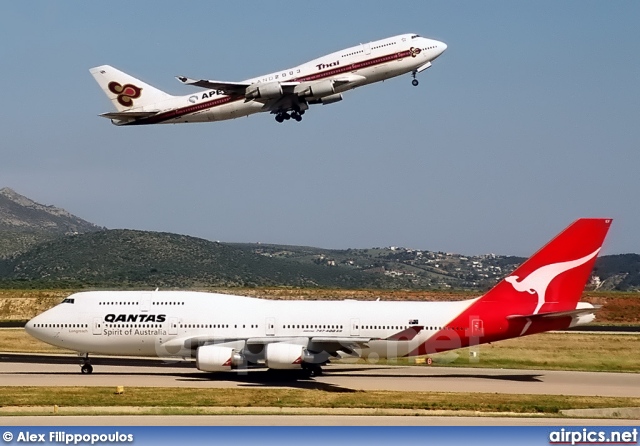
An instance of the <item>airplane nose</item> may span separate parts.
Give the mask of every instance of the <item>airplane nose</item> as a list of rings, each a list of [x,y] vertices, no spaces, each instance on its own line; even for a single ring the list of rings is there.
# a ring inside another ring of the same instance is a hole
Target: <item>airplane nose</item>
[[[42,319],[40,315],[38,315],[27,322],[24,327],[26,332],[30,335],[38,339],[40,339],[40,333],[42,332],[40,328],[39,328],[41,324]]]
[[[28,321],[25,325],[25,331],[29,334],[33,336],[35,326],[35,322],[34,322],[37,317]]]
[[[440,55],[447,49],[447,45],[443,42],[439,41],[436,41],[436,45],[438,52],[438,56]]]

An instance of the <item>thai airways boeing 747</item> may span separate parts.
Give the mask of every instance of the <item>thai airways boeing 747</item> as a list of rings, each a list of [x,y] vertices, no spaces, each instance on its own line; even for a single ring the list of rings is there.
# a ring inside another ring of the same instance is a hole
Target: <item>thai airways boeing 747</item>
[[[254,366],[276,369],[300,369],[314,375],[321,373],[321,366],[333,358],[348,357],[372,359],[423,355],[585,324],[594,320],[595,306],[579,301],[611,223],[611,219],[581,219],[576,221],[483,296],[458,302],[326,301],[282,301],[200,292],[176,291],[93,291],[72,294],[60,304],[30,320],[25,327],[28,333],[44,342],[79,352],[85,358],[80,371],[91,374],[93,368],[89,361],[89,354],[165,357],[195,357],[197,369],[211,372]]]
[[[291,119],[300,121],[310,104],[330,104],[343,100],[342,93],[351,89],[409,73],[413,76],[413,86],[419,85],[415,75],[430,67],[432,62],[446,50],[447,45],[439,41],[425,38],[415,34],[404,34],[352,47],[326,55],[297,66],[238,82],[228,82],[213,80],[196,80],[181,76],[176,77],[181,83],[206,89],[183,96],[170,95],[108,65],[92,68],[90,72],[116,108],[115,112],[100,114],[118,125],[140,125],[144,124],[206,122],[226,120],[262,112],[273,113],[278,122]]]

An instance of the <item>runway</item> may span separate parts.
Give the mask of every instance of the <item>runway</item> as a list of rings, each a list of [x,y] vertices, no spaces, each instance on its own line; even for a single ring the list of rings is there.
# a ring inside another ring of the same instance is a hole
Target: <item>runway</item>
[[[72,356],[0,354],[0,382],[2,386],[108,386],[151,387],[230,388],[294,388],[336,391],[347,390],[385,390],[419,392],[470,392],[520,394],[541,394],[628,397],[640,397],[640,374],[620,373],[498,369],[408,366],[327,365],[323,376],[303,380],[298,375],[268,371],[261,369],[232,372],[208,373],[197,371],[193,362],[167,363],[157,360],[122,358],[91,358],[95,371],[90,375],[81,375],[79,371],[78,358]]]

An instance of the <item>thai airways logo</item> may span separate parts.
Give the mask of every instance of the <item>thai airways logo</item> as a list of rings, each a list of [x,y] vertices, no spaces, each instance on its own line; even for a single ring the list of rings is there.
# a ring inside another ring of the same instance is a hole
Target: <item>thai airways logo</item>
[[[109,91],[117,95],[117,100],[122,106],[129,107],[133,106],[133,99],[138,99],[141,95],[141,91],[142,89],[132,84],[128,84],[122,85],[120,83],[113,81],[108,84]]]
[[[412,47],[409,50],[411,54],[412,57],[415,57],[421,53],[421,49],[420,48]]]
[[[556,263],[544,266],[537,269],[521,280],[518,280],[519,276],[515,275],[505,278],[505,281],[510,283],[517,292],[526,292],[530,294],[536,293],[538,298],[538,302],[533,314],[537,314],[545,303],[545,297],[546,291],[551,281],[561,274],[569,270],[579,267],[595,257],[602,248],[598,248],[592,253],[584,257],[570,261]]]

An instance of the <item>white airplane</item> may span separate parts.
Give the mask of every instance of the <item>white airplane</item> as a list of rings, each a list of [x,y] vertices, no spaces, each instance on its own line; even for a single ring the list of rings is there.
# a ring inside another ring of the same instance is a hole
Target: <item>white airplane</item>
[[[321,374],[321,366],[333,358],[351,357],[371,360],[423,355],[552,330],[563,329],[592,322],[597,307],[579,300],[611,223],[611,219],[581,219],[576,221],[482,297],[456,302],[338,301],[280,301],[202,292],[176,291],[95,291],[72,294],[60,304],[30,320],[25,327],[29,334],[47,343],[79,352],[84,359],[81,369],[82,373],[91,373],[93,369],[89,361],[89,353],[107,355],[195,358],[198,370],[212,372],[255,366],[265,366],[271,369],[301,369],[312,375]]]
[[[165,123],[211,122],[237,118],[260,112],[271,112],[279,123],[292,118],[299,122],[310,104],[329,104],[342,100],[342,93],[348,90],[408,73],[412,74],[414,87],[419,85],[415,75],[430,67],[432,62],[446,50],[447,45],[439,41],[425,38],[415,34],[404,34],[360,45],[326,55],[301,65],[239,82],[227,82],[212,80],[195,80],[180,76],[176,77],[181,83],[204,88],[206,92],[180,96],[170,95],[108,65],[91,68],[90,72],[118,111],[101,114],[117,125],[135,125]]]

